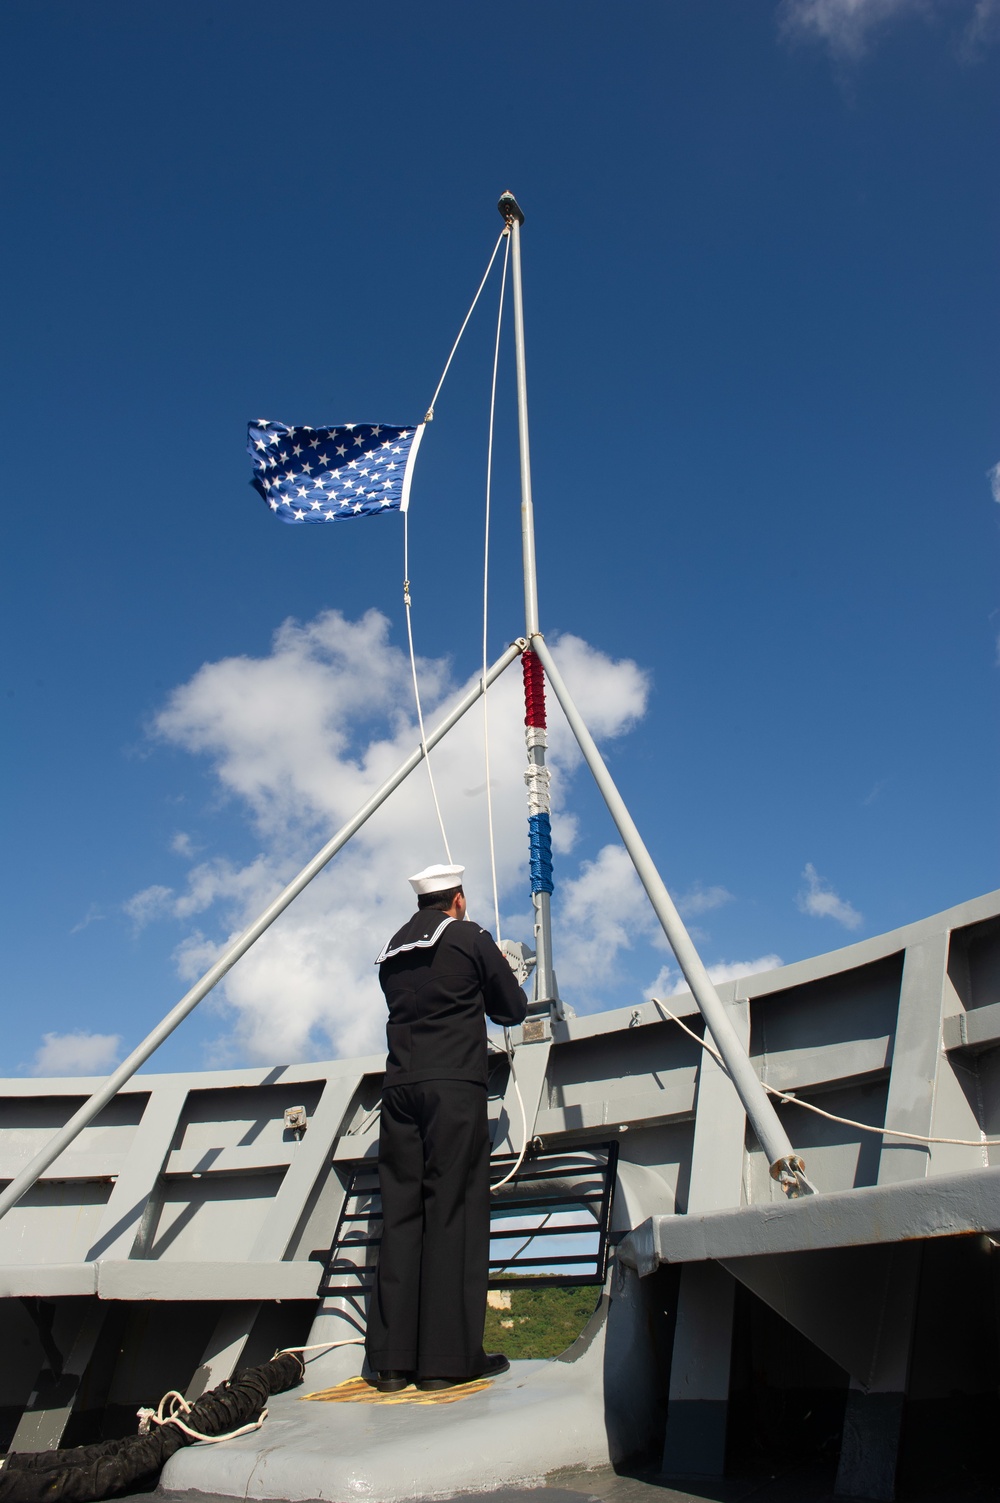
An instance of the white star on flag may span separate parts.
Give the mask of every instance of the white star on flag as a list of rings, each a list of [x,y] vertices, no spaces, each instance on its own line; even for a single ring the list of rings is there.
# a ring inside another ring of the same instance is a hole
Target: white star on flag
[[[262,419],[248,425],[248,449],[254,460],[253,485],[275,514],[287,523],[320,523],[346,517],[407,510],[414,462],[423,432],[423,423],[412,428],[383,424],[345,424],[315,428],[295,427]],[[314,452],[310,462],[278,472],[278,462],[302,455],[306,445]],[[335,511],[330,504],[336,500],[335,480],[357,494],[357,500],[342,495]],[[321,466],[323,472],[312,477],[314,467]],[[353,459],[347,459],[349,439]],[[399,455],[399,465],[390,456]]]

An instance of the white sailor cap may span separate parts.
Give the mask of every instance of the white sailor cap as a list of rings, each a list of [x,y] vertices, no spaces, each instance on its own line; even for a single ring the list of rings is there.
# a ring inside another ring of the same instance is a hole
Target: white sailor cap
[[[427,867],[408,879],[416,895],[420,896],[448,891],[462,885],[465,867],[461,865],[435,864]]]

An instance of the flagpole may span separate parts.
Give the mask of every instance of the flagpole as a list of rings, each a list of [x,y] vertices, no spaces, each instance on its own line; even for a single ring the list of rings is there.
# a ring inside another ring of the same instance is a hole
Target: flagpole
[[[536,560],[530,462],[520,242],[520,229],[525,217],[512,193],[505,191],[497,204],[511,237],[511,250],[520,460],[522,544],[525,614],[525,635],[529,642],[539,631]],[[534,1004],[539,1007],[558,1002],[552,959],[551,907],[549,891],[532,891],[532,900],[535,911],[536,966]],[[528,754],[529,766],[535,783],[546,782],[544,735],[529,737]]]

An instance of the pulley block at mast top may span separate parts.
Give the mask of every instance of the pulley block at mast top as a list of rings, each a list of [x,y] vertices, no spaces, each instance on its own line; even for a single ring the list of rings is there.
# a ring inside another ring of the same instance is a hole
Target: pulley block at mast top
[[[508,224],[515,219],[520,226],[524,224],[524,214],[512,193],[508,190],[501,195],[497,206],[501,215]]]

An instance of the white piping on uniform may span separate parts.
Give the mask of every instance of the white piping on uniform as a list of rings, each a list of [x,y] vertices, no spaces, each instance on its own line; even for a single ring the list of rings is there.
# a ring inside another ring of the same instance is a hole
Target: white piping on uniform
[[[400,945],[393,949],[385,948],[376,959],[374,964],[378,965],[386,960],[404,952],[423,947],[431,947],[436,944],[446,926],[455,921],[453,917],[447,915],[431,937]]]

